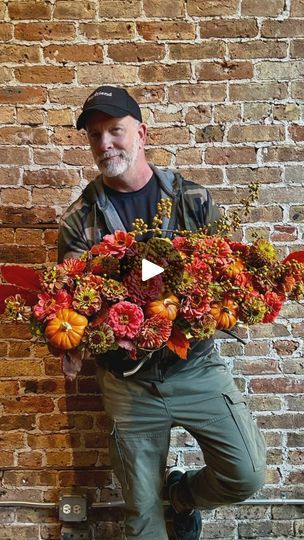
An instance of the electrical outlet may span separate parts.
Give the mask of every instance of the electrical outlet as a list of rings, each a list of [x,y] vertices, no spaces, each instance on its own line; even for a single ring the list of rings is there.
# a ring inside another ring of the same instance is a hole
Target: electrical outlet
[[[85,495],[69,494],[63,494],[59,500],[59,520],[67,522],[81,522],[87,520],[87,499]]]
[[[61,532],[60,540],[92,540],[92,538],[89,530],[88,529],[84,529],[68,528],[63,526]]]

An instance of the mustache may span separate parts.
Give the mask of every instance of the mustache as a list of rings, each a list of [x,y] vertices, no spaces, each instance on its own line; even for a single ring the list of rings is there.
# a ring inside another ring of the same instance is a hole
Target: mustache
[[[114,150],[110,151],[111,150],[104,152],[99,155],[98,162],[101,162],[106,159],[114,157],[125,157],[125,152],[123,151],[118,152]]]

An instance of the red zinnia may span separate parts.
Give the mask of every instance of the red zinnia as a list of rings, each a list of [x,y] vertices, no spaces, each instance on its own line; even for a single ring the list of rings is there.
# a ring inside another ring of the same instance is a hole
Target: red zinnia
[[[116,257],[119,259],[123,258],[128,249],[133,245],[135,241],[133,237],[129,234],[123,231],[115,231],[114,234],[104,236],[102,242],[96,245],[91,248],[91,253],[94,255],[111,255]]]
[[[64,290],[60,290],[54,297],[47,293],[38,294],[39,301],[33,308],[33,312],[36,319],[41,321],[45,320],[49,320],[55,317],[58,311],[64,308],[70,308],[72,304],[72,297]]]

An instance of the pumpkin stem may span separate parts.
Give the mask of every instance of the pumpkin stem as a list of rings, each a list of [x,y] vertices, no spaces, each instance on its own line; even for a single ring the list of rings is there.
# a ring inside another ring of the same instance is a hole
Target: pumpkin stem
[[[169,298],[165,298],[163,301],[164,306],[172,305],[179,306],[179,303],[174,301]]]
[[[72,330],[74,328],[67,322],[65,321],[61,323],[60,328],[62,331],[67,332]]]

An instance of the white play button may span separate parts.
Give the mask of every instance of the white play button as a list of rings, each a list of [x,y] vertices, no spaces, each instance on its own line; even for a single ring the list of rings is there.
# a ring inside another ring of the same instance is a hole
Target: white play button
[[[142,259],[142,281],[145,281],[163,272],[164,272],[164,268],[161,267],[151,262],[146,259]]]

